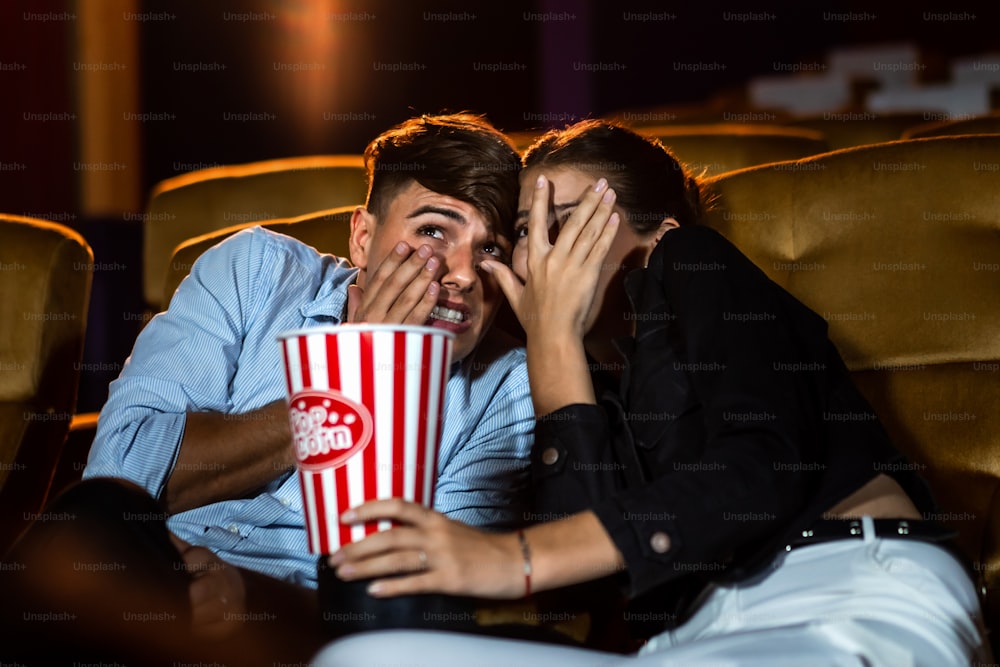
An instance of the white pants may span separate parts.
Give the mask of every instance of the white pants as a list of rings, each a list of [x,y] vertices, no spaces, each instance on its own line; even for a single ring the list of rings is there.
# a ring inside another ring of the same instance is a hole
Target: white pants
[[[679,628],[653,637],[637,655],[627,656],[546,644],[434,631],[382,631],[356,635],[331,643],[316,656],[315,667],[352,667],[396,665],[411,667],[723,667],[828,667],[940,667],[993,665],[992,656],[985,642],[976,590],[961,565],[943,548],[919,541],[874,538],[870,529],[863,540],[841,540],[799,548],[779,555],[767,572],[738,584],[715,587],[695,614]]]

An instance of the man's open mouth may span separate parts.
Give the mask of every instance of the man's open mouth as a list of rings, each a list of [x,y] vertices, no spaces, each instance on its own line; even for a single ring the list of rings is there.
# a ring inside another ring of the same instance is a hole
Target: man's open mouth
[[[432,309],[430,316],[432,318],[455,324],[461,324],[467,317],[467,313],[463,313],[462,311],[438,305]]]

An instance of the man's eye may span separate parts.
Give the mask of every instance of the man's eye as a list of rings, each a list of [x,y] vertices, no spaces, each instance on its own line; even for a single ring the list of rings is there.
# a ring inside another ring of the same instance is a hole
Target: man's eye
[[[527,237],[528,233],[527,225],[521,225],[516,227],[514,231],[514,238],[517,240]]]
[[[492,243],[486,243],[482,248],[482,252],[493,256],[501,260],[505,258],[506,254],[504,250],[500,245]]]
[[[444,239],[444,233],[441,227],[430,225],[425,225],[418,228],[417,233],[418,235],[427,236],[437,239]]]

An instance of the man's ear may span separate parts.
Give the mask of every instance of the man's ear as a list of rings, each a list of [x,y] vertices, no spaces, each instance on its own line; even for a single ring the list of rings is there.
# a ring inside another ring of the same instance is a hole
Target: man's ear
[[[353,212],[350,224],[350,235],[349,244],[350,258],[353,265],[363,271],[367,269],[370,245],[374,237],[375,227],[378,221],[364,206],[358,206]]]

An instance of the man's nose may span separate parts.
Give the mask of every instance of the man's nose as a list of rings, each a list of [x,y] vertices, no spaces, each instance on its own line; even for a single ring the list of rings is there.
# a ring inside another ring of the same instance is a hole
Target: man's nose
[[[468,290],[478,280],[476,259],[473,249],[468,247],[454,247],[442,258],[443,274],[440,281],[443,286],[449,289],[461,291]]]

